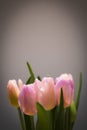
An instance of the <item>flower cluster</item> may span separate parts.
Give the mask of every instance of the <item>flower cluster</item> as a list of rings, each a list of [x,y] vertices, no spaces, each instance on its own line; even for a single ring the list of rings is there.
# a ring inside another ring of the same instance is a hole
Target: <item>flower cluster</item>
[[[42,80],[39,76],[36,78],[29,63],[27,63],[30,75],[25,85],[21,79],[19,79],[17,84],[16,80],[9,80],[7,86],[8,94],[10,102],[13,106],[17,108],[19,115],[22,130],[72,130],[74,125],[78,108],[79,104],[80,95],[82,84],[82,74],[80,73],[79,83],[77,89],[76,97],[74,100],[74,82],[73,78],[71,74],[62,74],[58,77],[54,79],[55,78],[49,77],[43,77]],[[37,119],[34,123],[34,115],[37,115]]]
[[[61,76],[56,78],[54,81],[52,77],[44,77],[41,81],[37,79],[36,78],[34,83],[25,85],[20,79],[18,82],[18,86],[15,80],[9,80],[8,83],[7,88],[8,86],[8,91],[9,97],[11,104],[17,107],[21,106],[20,107],[24,113],[28,115],[32,115],[36,114],[37,110],[36,105],[37,102],[41,104],[45,109],[46,110],[50,110],[54,108],[55,106],[60,104],[60,101],[61,87],[63,91],[64,101],[64,108],[70,106],[73,100],[74,94],[74,83],[73,78],[71,74],[62,74]]]

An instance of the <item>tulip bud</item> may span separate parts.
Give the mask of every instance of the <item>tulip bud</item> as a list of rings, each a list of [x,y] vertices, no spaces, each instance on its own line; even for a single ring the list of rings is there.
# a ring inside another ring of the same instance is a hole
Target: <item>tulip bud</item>
[[[72,102],[74,97],[74,82],[71,74],[62,74],[60,77],[56,78],[56,83],[55,87],[56,91],[56,95],[58,106],[60,103],[60,99],[61,87],[63,91],[64,102],[64,106],[65,108],[71,105]]]
[[[37,110],[36,109],[36,93],[34,88],[34,84],[30,84],[28,85],[24,85],[24,86],[20,92],[19,97],[19,103],[20,107],[24,113],[28,115],[32,115],[36,114]]]
[[[9,99],[11,104],[16,107],[19,107],[18,101],[18,97],[19,93],[20,92],[16,82],[15,80],[10,80],[9,79],[8,84],[7,86]]]
[[[21,79],[18,80],[18,85],[20,91],[23,87],[23,83]]]
[[[47,110],[49,110],[55,107],[56,103],[56,98],[54,86],[54,80],[52,78],[48,77],[49,78],[43,78],[42,81],[40,81],[37,79],[36,78],[35,84],[37,91],[36,89],[37,93],[37,101]]]

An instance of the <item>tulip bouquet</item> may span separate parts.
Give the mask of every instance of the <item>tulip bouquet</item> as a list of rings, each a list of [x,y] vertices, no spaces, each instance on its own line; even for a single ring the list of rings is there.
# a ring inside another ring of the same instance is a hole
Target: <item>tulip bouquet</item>
[[[71,74],[63,74],[58,77],[55,79],[54,79],[51,77],[45,77],[41,79],[39,76],[35,78],[35,76],[29,63],[27,63],[28,69],[30,73],[30,76],[25,84],[19,79],[17,84],[16,80],[9,80],[8,83],[7,87],[9,99],[11,104],[17,108],[21,125],[22,130],[72,130],[74,125],[77,113],[79,102],[81,89],[82,83],[82,74],[80,73],[79,83],[75,100],[74,99],[74,82],[73,78]]]

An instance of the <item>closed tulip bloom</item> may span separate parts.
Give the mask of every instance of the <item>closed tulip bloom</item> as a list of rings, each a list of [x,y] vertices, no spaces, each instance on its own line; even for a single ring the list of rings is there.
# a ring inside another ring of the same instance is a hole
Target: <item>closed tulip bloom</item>
[[[9,99],[11,104],[16,107],[19,107],[18,100],[19,92],[20,92],[16,82],[16,80],[9,80],[8,83],[7,87]]]
[[[71,105],[72,102],[74,97],[74,83],[73,78],[71,74],[62,74],[60,77],[56,78],[56,86],[55,84],[56,94],[58,106],[60,103],[60,99],[61,87],[63,91],[64,102],[64,106],[65,108]]]
[[[53,78],[49,77],[46,78],[46,77],[41,80],[43,81],[38,81],[40,80],[36,79],[35,83],[37,91],[37,100],[46,110],[50,110],[55,107],[56,103],[56,98],[54,86],[54,82]]]
[[[24,86],[20,92],[19,97],[19,103],[20,107],[24,113],[28,115],[32,115],[36,114],[37,110],[36,109],[36,93],[34,88],[34,84],[30,84],[28,85],[24,85]]]
[[[22,89],[24,85],[21,79],[18,80],[18,85],[20,91]]]

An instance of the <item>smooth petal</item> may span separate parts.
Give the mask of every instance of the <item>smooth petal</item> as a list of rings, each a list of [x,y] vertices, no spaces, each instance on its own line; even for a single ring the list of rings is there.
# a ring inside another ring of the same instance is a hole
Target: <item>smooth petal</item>
[[[22,89],[24,85],[22,80],[20,78],[18,81],[18,86],[20,90]]]
[[[16,107],[19,107],[18,100],[19,92],[20,92],[16,82],[16,80],[9,80],[8,83],[7,87],[9,99],[11,104]]]
[[[55,107],[56,103],[56,99],[54,86],[54,82],[53,78],[49,77],[46,77],[41,80],[43,81],[39,81],[38,79],[36,79],[35,84],[37,88],[37,99],[40,104],[47,110],[49,110]]]
[[[23,112],[28,115],[32,115],[36,114],[37,110],[36,109],[36,93],[34,88],[34,84],[29,84],[31,85],[25,85],[21,91],[19,95],[19,104]]]
[[[72,103],[74,96],[74,82],[71,74],[62,74],[60,77],[56,78],[56,88],[55,86],[56,90],[56,93],[58,106],[60,103],[60,99],[61,87],[63,89],[64,103],[64,107],[66,107],[70,106],[71,102]]]

